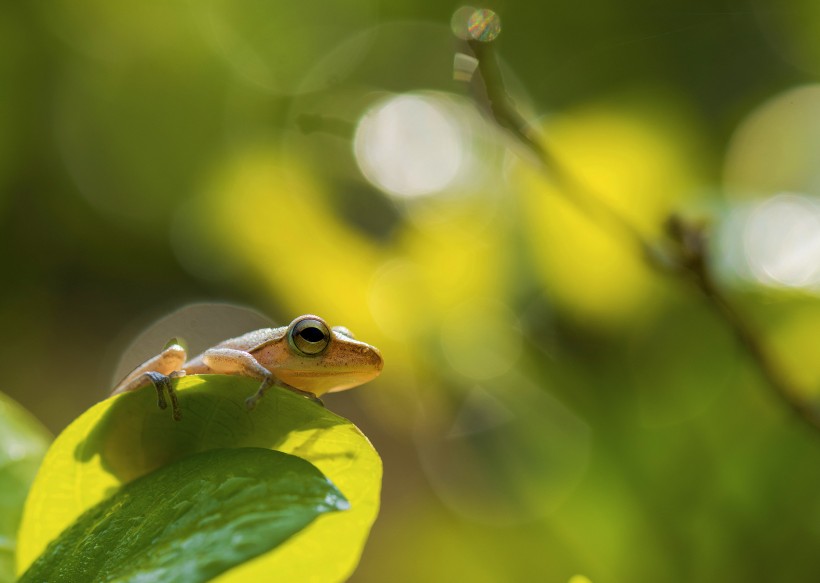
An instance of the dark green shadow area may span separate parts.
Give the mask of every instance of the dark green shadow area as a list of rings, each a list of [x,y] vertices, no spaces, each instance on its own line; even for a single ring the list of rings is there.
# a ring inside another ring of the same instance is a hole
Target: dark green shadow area
[[[260,447],[280,450],[294,432],[298,432],[303,445],[321,438],[323,432],[347,421],[305,398],[285,390],[271,389],[252,411],[247,410],[243,401],[258,388],[258,381],[235,376],[203,375],[179,379],[177,386],[182,416],[180,421],[173,421],[170,409],[162,410],[157,407],[155,390],[150,386],[117,398],[86,438],[79,442],[74,452],[75,460],[85,464],[98,455],[104,469],[115,476],[121,483],[127,483],[156,469],[196,453],[221,448]],[[289,449],[294,449],[294,444],[289,442]]]
[[[315,466],[296,456],[261,448],[216,449],[194,455],[164,467],[125,486],[112,496],[88,510],[53,542],[20,579],[20,583],[95,581],[162,581],[168,583],[195,583],[209,580],[229,569],[275,548],[323,514],[348,509],[349,504],[343,495]]]

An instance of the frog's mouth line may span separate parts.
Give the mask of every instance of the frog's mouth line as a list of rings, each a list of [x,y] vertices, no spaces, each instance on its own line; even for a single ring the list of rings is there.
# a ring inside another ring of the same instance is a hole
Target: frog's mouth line
[[[342,376],[367,374],[372,371],[366,370],[355,370],[351,369],[339,370],[326,370],[307,371],[295,370],[282,370],[282,373],[292,376],[302,378],[312,378],[334,376]]]

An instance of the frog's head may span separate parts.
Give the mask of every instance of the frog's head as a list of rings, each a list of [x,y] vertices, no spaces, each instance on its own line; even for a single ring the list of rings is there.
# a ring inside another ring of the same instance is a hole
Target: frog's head
[[[271,369],[279,379],[292,386],[319,396],[325,393],[345,390],[367,382],[378,376],[383,367],[383,359],[378,349],[356,339],[347,328],[339,326],[331,328],[320,317],[313,315],[304,315],[292,321],[281,339],[269,348],[275,348],[276,353],[260,360],[275,365]]]

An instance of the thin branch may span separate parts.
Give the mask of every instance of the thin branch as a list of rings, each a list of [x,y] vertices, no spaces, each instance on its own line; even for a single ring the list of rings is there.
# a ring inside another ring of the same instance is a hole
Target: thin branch
[[[709,269],[709,255],[703,226],[686,222],[678,217],[671,217],[667,225],[667,231],[674,246],[670,253],[647,241],[630,221],[584,185],[550,152],[536,130],[527,122],[506,89],[492,44],[471,39],[468,43],[478,61],[478,72],[484,84],[490,113],[498,125],[506,129],[522,145],[537,157],[541,170],[577,208],[589,217],[618,235],[624,235],[641,250],[643,256],[652,267],[691,282],[731,330],[772,391],[797,417],[814,430],[820,431],[820,412],[800,397],[798,392],[774,365],[753,327],[732,304],[716,284]],[[655,260],[660,255],[663,261]]]
[[[816,430],[820,430],[820,418],[817,410],[799,396],[799,392],[788,381],[777,368],[751,325],[732,304],[715,282],[708,265],[709,253],[705,234],[702,226],[685,222],[677,216],[672,216],[667,225],[668,234],[679,244],[679,264],[685,268],[677,274],[689,278],[733,332],[739,343],[756,365],[760,374],[778,398],[782,400],[797,417]]]
[[[651,253],[652,247],[635,226],[615,209],[590,190],[560,162],[539,137],[537,130],[530,125],[520,113],[515,103],[506,90],[502,75],[492,43],[481,42],[473,40],[467,42],[478,61],[478,71],[485,88],[490,112],[497,123],[508,131],[524,146],[537,157],[541,169],[582,213],[595,222],[605,224],[611,230],[631,241],[645,255]]]
[[[699,277],[698,286],[706,297],[734,332],[737,339],[756,364],[761,375],[775,393],[789,408],[799,418],[816,430],[820,430],[820,418],[818,418],[818,411],[798,395],[796,391],[786,380],[777,369],[755,333],[746,321],[729,302],[724,295],[715,285],[709,273],[704,271]]]

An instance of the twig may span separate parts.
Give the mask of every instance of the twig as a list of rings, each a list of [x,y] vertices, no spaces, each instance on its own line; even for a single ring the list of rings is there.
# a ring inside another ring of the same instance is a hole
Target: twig
[[[676,216],[671,217],[667,225],[667,232],[674,246],[671,250],[661,249],[647,241],[631,222],[584,185],[558,161],[539,138],[537,132],[525,119],[506,90],[492,43],[469,40],[468,44],[478,60],[478,72],[484,84],[490,113],[498,125],[509,131],[513,137],[537,157],[541,169],[573,204],[590,218],[619,234],[624,235],[640,248],[643,256],[652,267],[690,281],[733,332],[739,343],[755,364],[760,374],[777,397],[801,420],[813,429],[820,431],[820,412],[800,397],[798,392],[775,366],[753,328],[716,285],[709,269],[709,256],[704,230],[701,225],[689,223]],[[654,259],[660,254],[662,261]]]
[[[676,216],[672,216],[666,225],[668,234],[678,245],[679,252],[678,263],[683,269],[677,274],[690,278],[692,282],[731,329],[739,343],[755,363],[761,375],[773,391],[789,408],[796,415],[814,429],[820,430],[820,418],[817,410],[799,396],[798,392],[777,369],[756,333],[748,322],[732,304],[716,284],[708,265],[708,247],[703,226],[689,223]]]
[[[595,222],[606,224],[610,229],[627,238],[645,255],[652,253],[652,247],[644,238],[638,229],[617,211],[592,192],[575,176],[569,171],[538,137],[537,132],[524,118],[518,110],[514,101],[506,91],[501,71],[492,44],[478,41],[467,41],[478,61],[478,72],[484,83],[490,113],[498,124],[509,131],[518,141],[537,157],[541,169],[558,187],[577,208]]]

